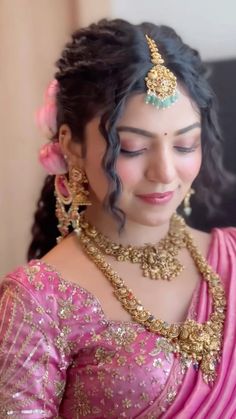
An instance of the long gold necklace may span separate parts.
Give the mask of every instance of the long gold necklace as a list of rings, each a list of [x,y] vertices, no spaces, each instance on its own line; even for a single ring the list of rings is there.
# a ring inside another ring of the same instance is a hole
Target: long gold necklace
[[[185,227],[184,233],[186,246],[190,253],[199,271],[208,285],[213,302],[213,310],[208,321],[201,324],[193,320],[188,319],[181,324],[170,324],[154,317],[151,312],[145,309],[140,301],[134,295],[131,289],[128,289],[123,280],[112,268],[98,249],[90,234],[91,226],[83,219],[80,232],[78,236],[84,250],[90,258],[110,282],[114,289],[114,294],[135,322],[142,324],[147,330],[162,336],[170,342],[173,348],[173,352],[180,355],[183,365],[188,366],[191,362],[196,370],[200,368],[206,383],[213,382],[216,376],[216,366],[220,359],[221,348],[226,306],[226,302],[225,293],[219,275],[215,273],[201,254],[195,245],[192,237]]]
[[[141,247],[133,246],[124,246],[120,244],[113,243],[93,226],[87,224],[86,229],[86,234],[95,242],[97,247],[104,253],[112,256],[119,261],[127,261],[140,264],[144,276],[153,279],[171,280],[177,276],[183,269],[183,265],[178,261],[177,256],[180,249],[186,247],[185,234],[185,224],[183,219],[174,214],[171,218],[169,230],[165,238],[161,239],[157,244],[147,244]],[[81,220],[82,224],[84,220],[83,215]]]

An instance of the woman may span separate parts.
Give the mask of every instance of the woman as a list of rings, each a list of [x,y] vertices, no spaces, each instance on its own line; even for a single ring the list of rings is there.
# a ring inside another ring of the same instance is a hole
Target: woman
[[[205,204],[209,211],[213,210],[228,178],[221,165],[220,137],[218,131],[213,94],[205,79],[204,68],[197,52],[186,45],[172,29],[147,23],[136,26],[121,20],[103,20],[73,34],[57,64],[57,73],[47,95],[47,103],[37,116],[53,141],[41,150],[40,160],[55,178],[56,214],[62,240],[53,247],[57,235],[53,204],[54,177],[49,176],[43,189],[33,228],[34,237],[29,252],[30,262],[5,278],[1,286],[0,321],[0,417],[29,418],[159,418],[232,418],[236,415],[234,362],[236,355],[235,342],[236,266],[236,233],[234,229],[216,229],[210,234],[187,227],[182,217],[177,215],[183,202],[185,213],[191,213],[190,198],[194,188],[194,197]],[[212,190],[216,184],[218,194]]]

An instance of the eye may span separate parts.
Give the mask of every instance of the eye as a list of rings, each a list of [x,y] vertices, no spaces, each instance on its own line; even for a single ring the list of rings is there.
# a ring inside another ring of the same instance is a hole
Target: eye
[[[120,151],[120,153],[129,157],[134,157],[142,154],[145,150],[145,149],[138,150],[132,151],[121,148]]]
[[[183,153],[189,153],[194,152],[197,148],[197,146],[188,147],[176,146],[174,147],[178,152]]]

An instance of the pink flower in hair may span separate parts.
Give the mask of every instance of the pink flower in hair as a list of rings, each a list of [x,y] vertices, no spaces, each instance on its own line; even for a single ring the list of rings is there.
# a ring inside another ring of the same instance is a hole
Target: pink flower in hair
[[[45,93],[44,105],[36,112],[36,122],[38,126],[41,130],[43,134],[49,139],[50,139],[56,135],[57,129],[56,116],[57,112],[56,105],[56,96],[58,89],[58,84],[57,80],[53,80],[49,85]]]
[[[54,138],[57,132],[56,113],[57,115],[56,102],[56,96],[58,89],[58,84],[57,80],[53,80],[49,85],[45,93],[44,101],[44,105],[37,111],[36,116],[36,120],[37,124],[45,136],[50,139]],[[59,142],[51,142],[46,144],[40,149],[39,156],[39,160],[41,164],[48,173],[53,175],[57,175],[64,174],[68,172],[68,168],[67,163],[64,157],[60,147]]]
[[[68,168],[67,163],[62,153],[61,148],[58,142],[53,143],[53,142],[45,144],[40,150],[39,155],[39,160],[41,164],[48,173],[54,175],[64,174],[68,172]]]
[[[42,132],[44,136],[45,136],[49,139],[50,139],[55,136],[56,132],[57,132],[56,117],[56,109],[55,104],[51,103],[48,103],[38,110],[36,114],[36,121],[38,126]]]
[[[45,93],[45,102],[47,102],[47,103],[51,101],[54,103],[55,103],[55,98],[58,91],[58,82],[55,78],[49,85]]]

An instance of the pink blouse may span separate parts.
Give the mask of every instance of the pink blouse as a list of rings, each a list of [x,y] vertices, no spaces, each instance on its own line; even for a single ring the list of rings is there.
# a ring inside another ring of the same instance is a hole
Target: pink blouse
[[[138,418],[155,419],[165,414],[176,398],[188,368],[193,370],[192,365],[185,365],[173,354],[171,344],[166,339],[147,331],[141,326],[131,321],[111,321],[107,319],[98,300],[89,292],[80,286],[64,280],[54,268],[38,260],[33,260],[28,264],[19,268],[5,278],[0,287],[0,418],[28,418],[32,419],[47,418],[62,418],[66,419],[85,418],[89,419],[100,418]],[[187,318],[196,318],[195,310],[199,303],[199,285],[194,293]],[[196,377],[200,372],[194,370]]]

